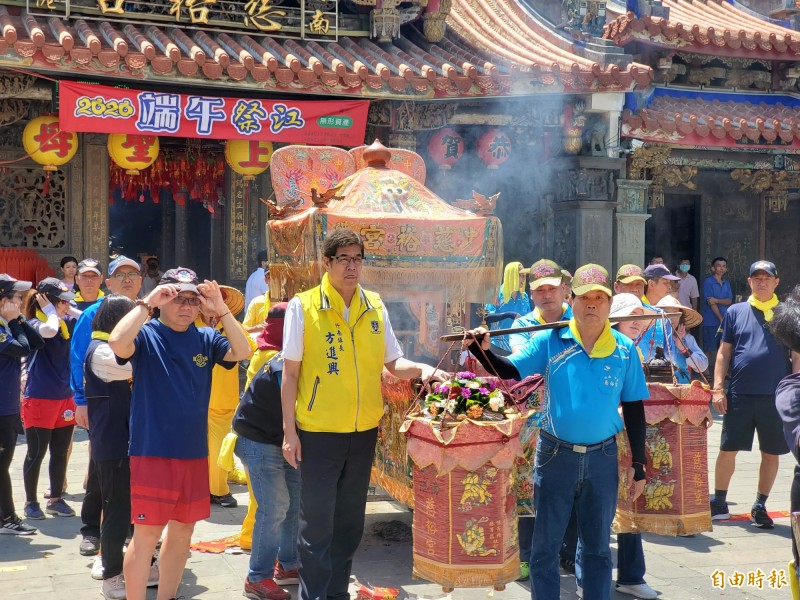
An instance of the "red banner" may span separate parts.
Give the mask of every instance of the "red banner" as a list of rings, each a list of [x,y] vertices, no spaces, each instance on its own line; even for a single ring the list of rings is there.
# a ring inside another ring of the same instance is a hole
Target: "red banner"
[[[59,85],[59,120],[61,130],[74,132],[142,134],[207,139],[241,139],[344,146],[357,146],[364,143],[369,100],[304,101],[249,99],[124,89],[62,81]]]

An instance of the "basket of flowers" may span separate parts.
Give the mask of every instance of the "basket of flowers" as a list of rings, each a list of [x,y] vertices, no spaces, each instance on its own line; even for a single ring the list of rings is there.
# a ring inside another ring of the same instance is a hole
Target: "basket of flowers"
[[[463,371],[455,374],[447,381],[436,386],[418,402],[401,427],[407,438],[407,454],[412,461],[414,503],[413,538],[414,576],[438,583],[447,591],[457,587],[493,587],[499,590],[519,576],[519,563],[513,473],[515,459],[523,454],[518,434],[530,411],[521,411],[500,379],[477,377],[473,372]]]

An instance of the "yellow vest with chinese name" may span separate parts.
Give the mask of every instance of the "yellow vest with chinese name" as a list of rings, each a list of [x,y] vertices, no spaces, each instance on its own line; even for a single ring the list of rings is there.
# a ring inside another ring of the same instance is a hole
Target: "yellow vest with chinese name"
[[[304,313],[303,357],[300,369],[295,413],[298,427],[304,431],[342,433],[367,430],[377,427],[384,411],[381,390],[381,378],[385,353],[384,307],[378,294],[357,288],[350,305],[349,320],[344,319],[344,300],[328,281],[326,273],[320,286],[298,294]]]

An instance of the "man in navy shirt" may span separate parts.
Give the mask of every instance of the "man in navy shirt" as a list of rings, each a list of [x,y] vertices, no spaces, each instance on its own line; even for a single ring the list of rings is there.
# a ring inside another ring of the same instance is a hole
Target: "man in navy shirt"
[[[195,523],[210,516],[208,465],[207,419],[213,365],[220,364],[229,368],[250,355],[250,347],[243,329],[239,326],[225,304],[218,283],[211,281],[199,282],[193,271],[179,267],[166,272],[157,287],[143,299],[119,322],[110,335],[109,345],[122,364],[130,359],[133,369],[130,430],[131,506],[134,535],[124,559],[124,573],[128,600],[144,600],[153,551],[165,527],[169,530],[160,554],[160,597],[175,597],[181,580]],[[214,329],[193,325],[201,310],[207,315],[219,318],[228,333],[227,339]],[[148,321],[158,308],[159,316]]]
[[[777,269],[773,263],[761,260],[751,264],[748,281],[753,293],[746,301],[731,306],[724,318],[721,343],[716,358],[712,404],[723,416],[720,450],[716,463],[715,476],[715,492],[711,504],[712,520],[725,520],[730,518],[726,497],[729,484],[734,472],[737,452],[751,450],[754,433],[758,433],[761,461],[756,499],[751,511],[751,524],[761,528],[773,528],[773,522],[767,512],[765,505],[779,468],[779,456],[788,452],[775,402],[775,391],[780,380],[790,373],[789,351],[775,340],[767,325],[773,319],[773,310],[779,303],[775,291],[779,283]],[[730,382],[727,395],[722,386],[730,369]]]

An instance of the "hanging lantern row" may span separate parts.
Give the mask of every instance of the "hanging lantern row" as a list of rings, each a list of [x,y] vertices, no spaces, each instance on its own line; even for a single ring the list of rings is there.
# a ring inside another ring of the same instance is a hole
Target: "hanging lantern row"
[[[457,133],[454,129],[448,127],[439,130],[431,136],[428,145],[428,153],[432,160],[443,170],[448,170],[460,160],[463,155],[464,149],[464,141],[462,136]]]
[[[269,167],[273,151],[273,144],[268,141],[244,140],[228,140],[225,145],[225,156],[228,166],[235,172],[243,176],[245,181],[252,181]]]
[[[454,128],[446,127],[433,134],[429,140],[428,147],[428,153],[432,160],[443,170],[449,170],[461,159],[464,153],[464,139]],[[476,146],[477,154],[490,170],[496,169],[510,158],[512,146],[510,136],[496,128],[490,128],[479,139]]]
[[[129,175],[139,175],[141,171],[150,167],[159,156],[160,146],[158,137],[149,135],[133,135],[121,134],[112,134],[108,135],[107,148],[113,162],[120,167]]]
[[[157,205],[164,196],[173,198],[178,205],[185,206],[189,201],[201,203],[209,212],[214,213],[217,206],[223,206],[225,202],[225,164],[220,153],[204,152],[201,158],[182,152],[167,151],[159,155],[150,168],[136,176],[128,174],[127,170],[113,163],[111,167],[109,203],[113,205],[115,196],[127,202],[145,202],[150,200]]]
[[[23,130],[23,147],[32,160],[42,165],[44,170],[48,172],[54,172],[71,160],[78,151],[78,137],[76,133],[62,131],[59,126],[59,119],[54,116],[41,116],[31,120]]]

